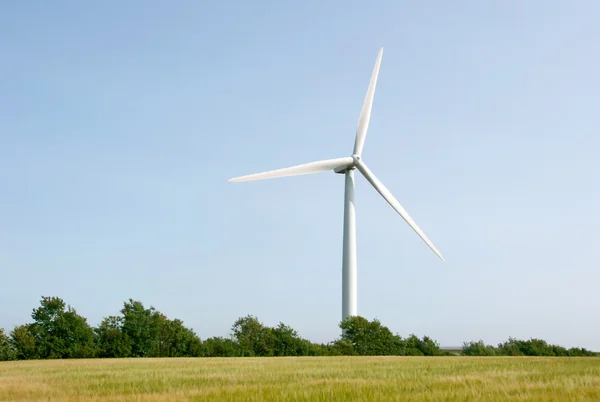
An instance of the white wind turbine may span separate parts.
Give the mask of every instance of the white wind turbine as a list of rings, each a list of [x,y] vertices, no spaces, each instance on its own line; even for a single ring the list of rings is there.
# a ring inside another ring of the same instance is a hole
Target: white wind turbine
[[[358,122],[354,148],[352,155],[347,157],[318,161],[281,169],[238,177],[229,179],[230,182],[240,182],[283,177],[317,173],[332,170],[336,173],[345,174],[344,215],[342,280],[342,321],[348,317],[357,315],[357,270],[355,204],[355,191],[354,172],[356,168],[392,207],[435,253],[444,261],[444,258],[434,245],[408,214],[392,194],[370,170],[362,160],[361,156],[369,124],[374,95],[383,52],[383,47],[379,52]]]

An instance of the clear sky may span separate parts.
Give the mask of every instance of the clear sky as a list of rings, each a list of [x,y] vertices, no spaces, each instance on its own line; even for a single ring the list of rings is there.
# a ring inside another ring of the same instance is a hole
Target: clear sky
[[[429,335],[445,346],[480,339],[493,344],[513,337],[540,337],[554,343],[599,350],[600,216],[600,74],[600,1],[381,1],[308,1],[300,2],[103,1],[6,2],[0,10],[0,328],[25,323],[43,295],[61,297],[96,326],[104,316],[118,314],[124,300],[135,298],[192,327],[201,337],[227,336],[234,319],[252,313],[269,326],[284,321],[315,342],[337,338],[341,309],[341,271],[344,176],[331,173],[246,183],[228,183],[227,178],[351,154],[359,113],[379,48],[385,48],[363,159],[394,194],[448,260],[442,263],[362,177],[357,177],[358,279],[358,314],[378,319],[400,335]]]

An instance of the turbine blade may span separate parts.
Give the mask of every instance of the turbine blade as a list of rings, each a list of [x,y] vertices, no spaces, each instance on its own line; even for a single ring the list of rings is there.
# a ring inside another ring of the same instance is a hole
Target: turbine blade
[[[270,171],[232,178],[227,181],[232,182],[241,182],[266,179],[277,178],[291,176],[310,174],[341,168],[353,164],[354,160],[352,157],[345,157],[334,159],[317,161],[290,167]]]
[[[374,174],[369,169],[362,161],[359,161],[356,167],[362,174],[380,194],[396,211],[406,222],[421,238],[434,252],[441,260],[446,261],[441,254],[420,228],[408,214],[392,194]]]
[[[368,128],[369,124],[375,90],[383,52],[383,48],[381,48],[378,55],[375,66],[373,70],[371,79],[361,111],[357,129],[353,154],[360,156],[362,152]]]

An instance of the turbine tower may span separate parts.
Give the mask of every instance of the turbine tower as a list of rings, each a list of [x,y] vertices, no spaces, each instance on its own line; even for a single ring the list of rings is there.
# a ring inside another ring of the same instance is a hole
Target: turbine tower
[[[345,175],[344,215],[343,238],[342,280],[342,321],[348,317],[357,315],[357,267],[356,244],[355,195],[355,187],[354,174],[357,169],[391,206],[421,238],[441,260],[445,261],[442,255],[408,214],[392,194],[364,163],[361,158],[370,118],[374,95],[384,48],[380,48],[364,102],[360,113],[353,152],[351,156],[308,163],[291,167],[233,178],[227,181],[232,182],[241,182],[301,175],[330,171]]]

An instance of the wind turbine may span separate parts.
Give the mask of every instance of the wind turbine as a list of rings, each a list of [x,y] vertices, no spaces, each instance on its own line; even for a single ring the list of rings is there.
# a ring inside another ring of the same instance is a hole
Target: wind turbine
[[[349,156],[335,159],[323,160],[281,169],[248,175],[229,179],[228,182],[241,182],[318,173],[332,170],[336,173],[345,175],[344,214],[343,244],[342,281],[342,321],[348,317],[357,315],[357,267],[356,244],[355,195],[354,172],[356,168],[391,206],[421,238],[441,260],[445,261],[442,255],[387,188],[383,184],[371,171],[362,160],[361,156],[369,124],[374,95],[383,53],[383,47],[379,52],[359,118],[353,153]]]

